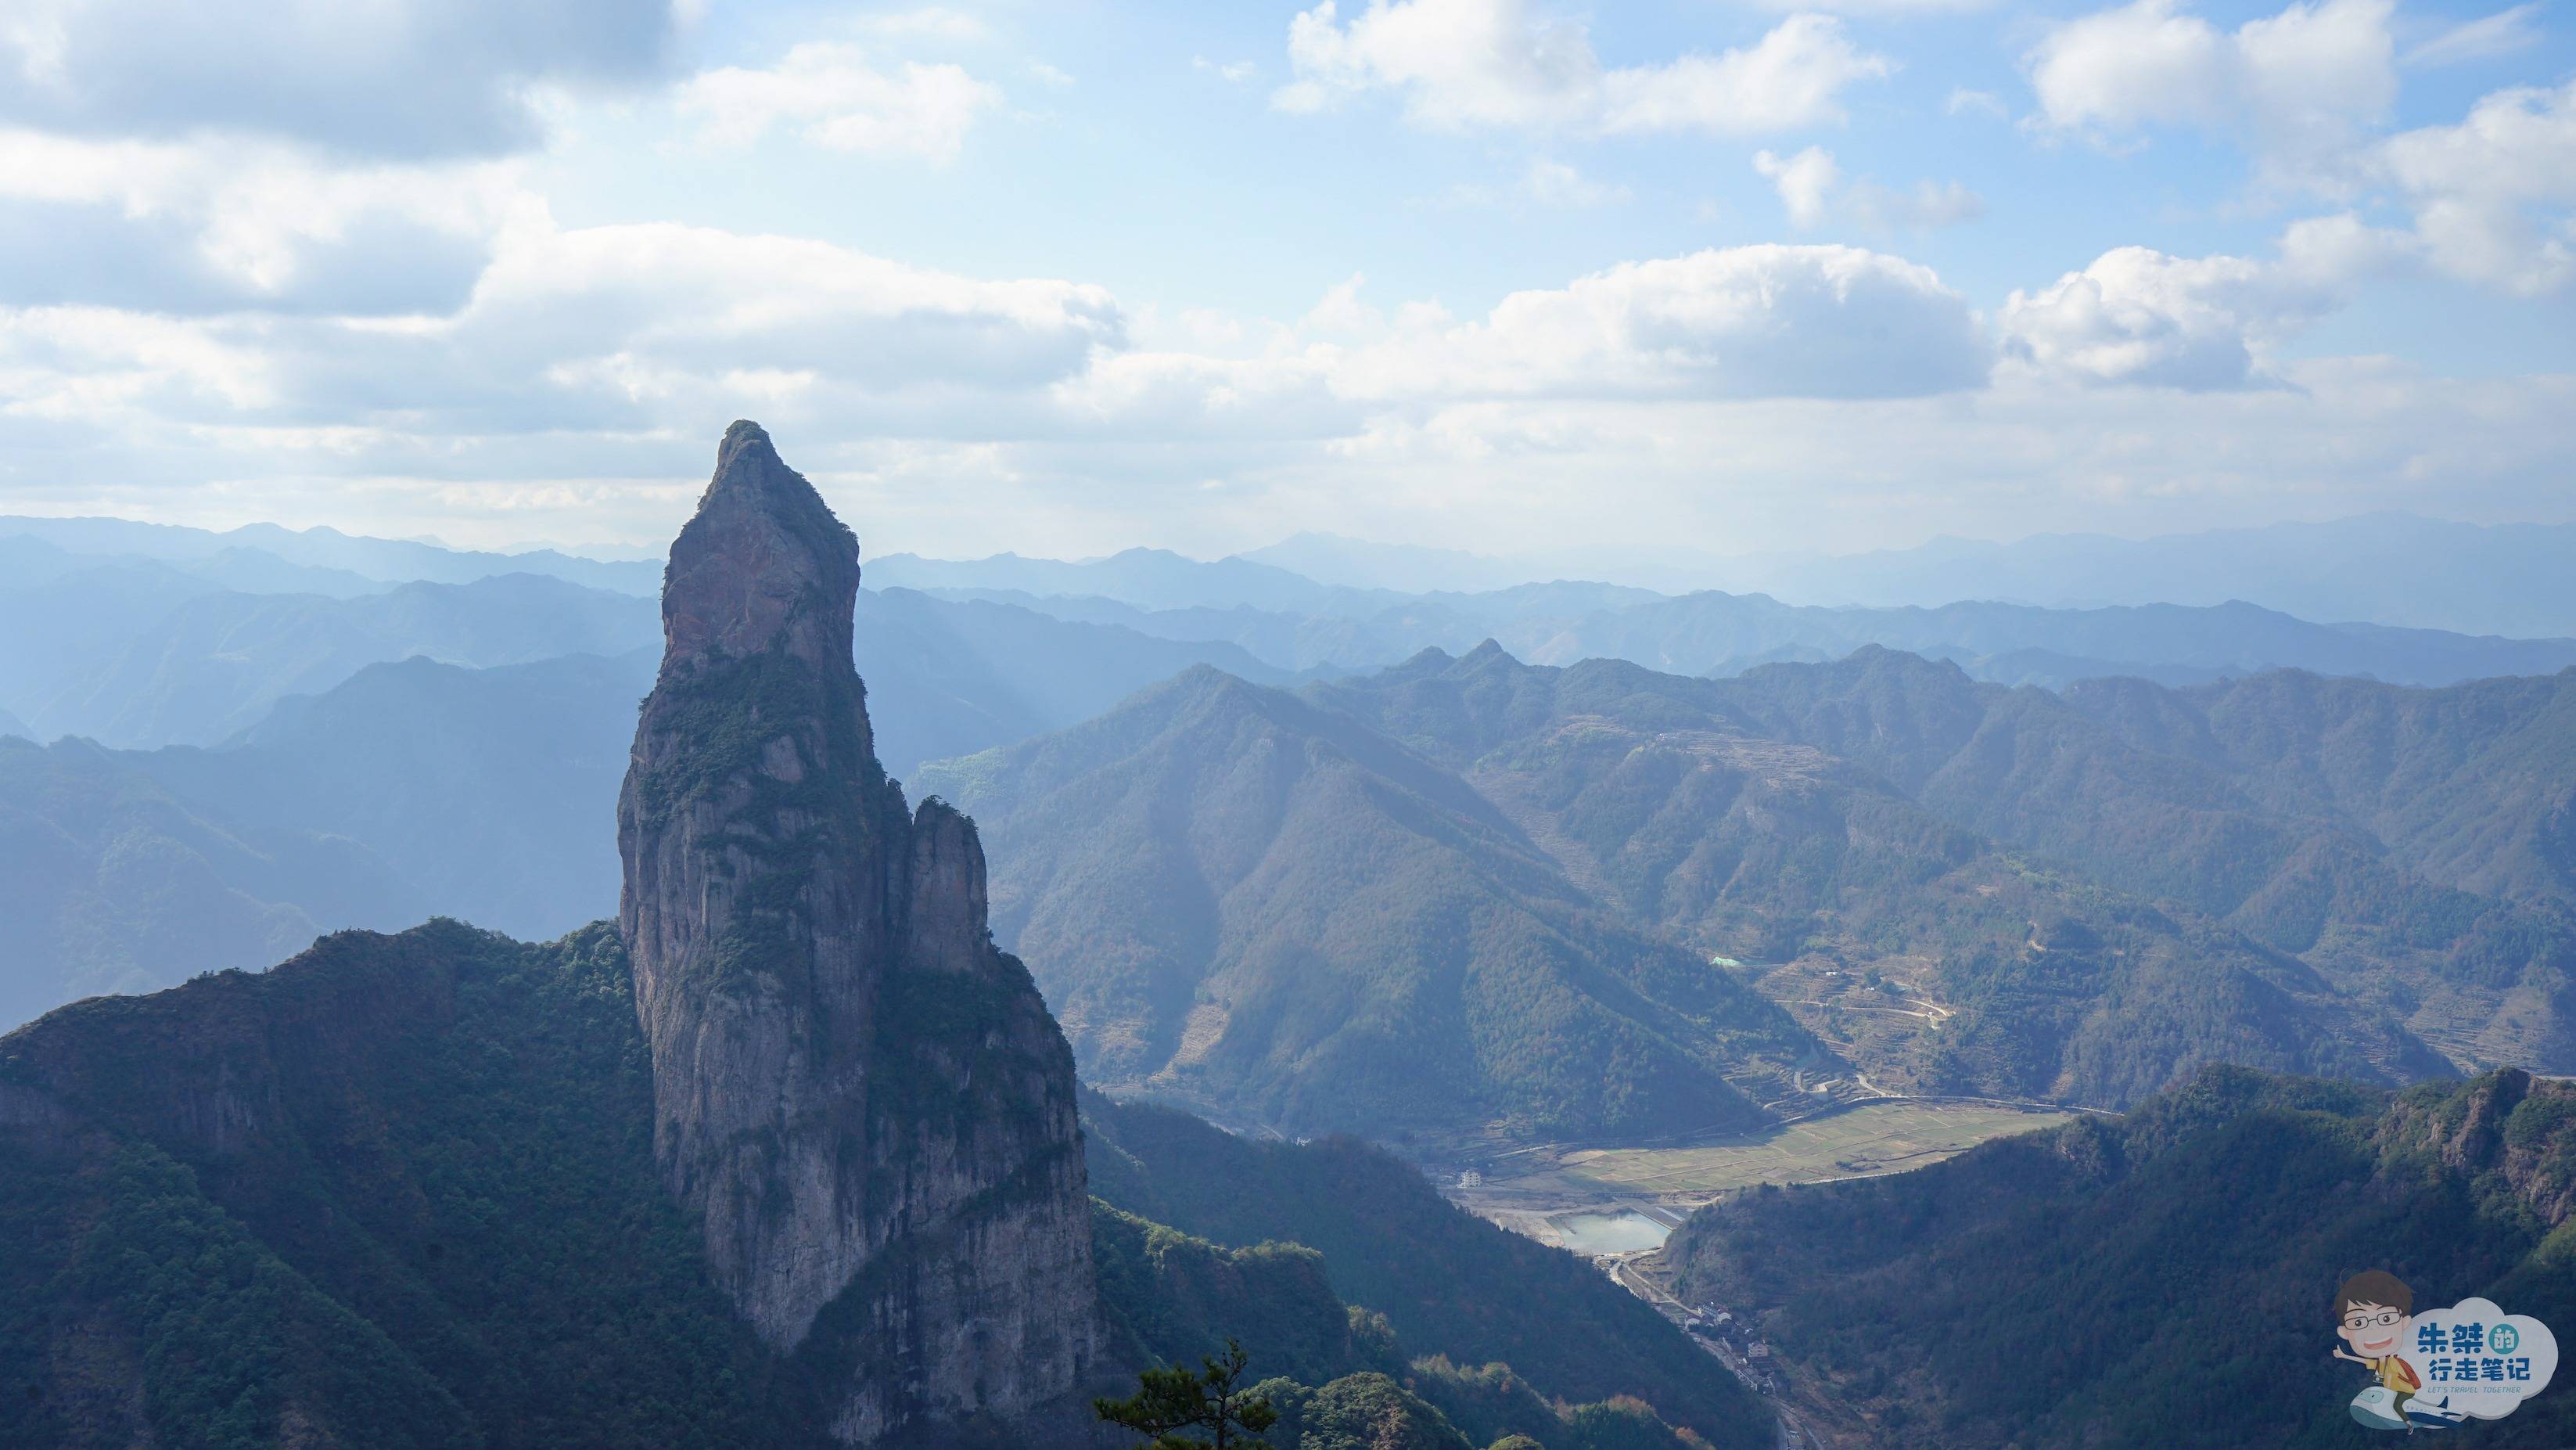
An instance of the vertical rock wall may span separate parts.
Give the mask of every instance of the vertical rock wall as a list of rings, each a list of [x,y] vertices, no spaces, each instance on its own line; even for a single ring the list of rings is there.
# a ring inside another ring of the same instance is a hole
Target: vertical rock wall
[[[912,813],[877,761],[850,645],[859,572],[856,541],[756,424],[736,422],[723,438],[714,479],[672,549],[663,599],[667,653],[641,718],[619,811],[623,930],[656,1082],[656,1151],[669,1189],[702,1219],[713,1275],[768,1342],[809,1359],[839,1396],[836,1433],[860,1445],[925,1422],[1013,1416],[1071,1389],[1093,1355],[1095,1303],[1071,1055],[1022,966],[993,947],[986,930],[984,860],[971,822],[933,800]]]

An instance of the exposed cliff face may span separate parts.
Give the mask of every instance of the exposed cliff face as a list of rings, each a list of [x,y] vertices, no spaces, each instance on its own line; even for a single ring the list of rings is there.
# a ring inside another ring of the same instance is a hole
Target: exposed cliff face
[[[1071,1056],[1022,966],[993,947],[986,931],[984,861],[971,823],[933,800],[912,813],[877,761],[850,645],[859,574],[856,541],[753,423],[728,429],[712,483],[672,550],[664,594],[666,657],[640,722],[618,818],[625,874],[621,918],[656,1086],[655,1149],[669,1189],[702,1220],[714,1277],[767,1342],[811,1360],[843,1394],[834,1433],[864,1445],[915,1422],[1011,1415],[1071,1389],[1094,1351],[1093,1287]]]

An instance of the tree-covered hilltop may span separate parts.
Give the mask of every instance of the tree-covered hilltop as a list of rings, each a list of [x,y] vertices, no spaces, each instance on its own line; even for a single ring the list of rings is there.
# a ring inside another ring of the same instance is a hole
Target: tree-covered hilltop
[[[1037,973],[1091,1081],[1153,1088],[1297,1131],[1395,1132],[1487,1123],[1549,1133],[1659,1133],[1754,1122],[1757,1109],[1728,1078],[1799,1060],[1814,1043],[1786,1014],[1679,945],[1619,922],[1457,775],[1347,717],[1207,668],[1144,691],[1102,718],[1034,742],[926,769],[921,783],[979,816],[992,854],[994,930]]]
[[[318,1444],[530,1446],[820,1443],[795,1365],[770,1360],[709,1283],[693,1229],[660,1190],[652,1158],[652,1096],[623,953],[607,925],[534,947],[443,921],[392,937],[344,932],[266,974],[220,973],[153,996],[97,999],[65,1008],[0,1040],[0,1213],[18,1250],[0,1258],[0,1415],[24,1444],[268,1445],[297,1429]]]
[[[2576,1087],[2505,1070],[2461,1085],[2425,1084],[2398,1092],[2216,1068],[2116,1120],[2086,1119],[2049,1132],[1996,1141],[1924,1170],[1862,1181],[1743,1191],[1696,1213],[1664,1251],[1685,1296],[1755,1312],[1803,1396],[1821,1404],[1858,1443],[1884,1445],[2321,1446],[2351,1443],[2347,1403],[2368,1377],[2331,1357],[2334,1291],[2353,1272],[2384,1268],[2412,1286],[2420,1310],[2480,1295],[2558,1326],[2576,1322]],[[2497,1446],[2562,1446],[2576,1439],[2576,1400],[2552,1389],[2504,1420],[2465,1431]]]

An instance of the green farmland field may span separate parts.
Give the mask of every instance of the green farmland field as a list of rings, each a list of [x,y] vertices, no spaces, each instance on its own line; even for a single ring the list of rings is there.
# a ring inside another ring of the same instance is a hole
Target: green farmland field
[[[1568,1178],[1639,1195],[1703,1196],[1763,1182],[1787,1184],[1902,1170],[1936,1162],[1992,1138],[2050,1127],[2068,1120],[2072,1114],[1976,1104],[1881,1102],[1728,1140],[1682,1148],[1590,1150],[1567,1154],[1555,1170]]]

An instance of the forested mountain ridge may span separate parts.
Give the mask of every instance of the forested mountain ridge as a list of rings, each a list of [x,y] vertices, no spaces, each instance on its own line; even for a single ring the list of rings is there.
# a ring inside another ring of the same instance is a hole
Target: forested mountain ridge
[[[2457,1060],[2546,1064],[2576,1060],[2576,927],[2554,901],[2502,901],[2431,881],[2355,819],[2279,789],[2291,772],[2229,769],[2201,755],[2144,748],[2097,718],[2119,699],[2143,705],[2130,713],[2153,720],[2189,698],[2139,683],[2105,685],[2077,698],[1976,683],[1949,666],[1875,648],[1828,666],[1765,668],[1719,684],[1714,699],[1763,735],[1812,744],[1874,770],[1941,817],[2124,890],[2184,905],[2310,964],[2343,991],[2395,1013]],[[2526,720],[2538,742],[2557,740],[2540,682],[2488,681],[2398,697],[2490,702],[2477,718]],[[2527,751],[2521,796],[2546,801],[2567,790],[2576,768],[2545,744]],[[2383,698],[2364,684],[2325,697],[2359,706]],[[2492,708],[2518,699],[2528,715]],[[2249,699],[2283,686],[2257,682]]]
[[[2128,1115],[1991,1143],[1919,1171],[1866,1180],[1739,1193],[1694,1214],[1663,1254],[1686,1296],[1755,1312],[1801,1397],[1845,1445],[2329,1446],[2352,1442],[2347,1403],[2369,1377],[2330,1356],[2335,1287],[2361,1269],[2385,1269],[2412,1286],[2419,1311],[2479,1295],[2556,1325],[2576,1318],[2576,1276],[2566,1224],[2576,1197],[2576,1088],[2508,1069],[2462,1085],[2426,1084],[2397,1093],[2215,1068],[2188,1087],[2140,1105]],[[2500,1446],[2562,1446],[2576,1430],[2576,1400],[2551,1392],[2473,1433]]]
[[[77,740],[45,747],[12,737],[0,740],[0,1027],[13,1026],[66,1000],[98,993],[156,990],[204,970],[263,966],[302,949],[330,923],[356,921],[388,926],[426,911],[390,864],[366,846],[315,830],[248,825],[183,797],[123,756]]]
[[[2432,691],[2286,670],[2186,691],[2161,690],[2133,681],[2087,681],[2068,690],[2067,702],[2134,745],[2206,763],[2277,809],[2309,812],[2348,824],[2426,880],[2494,897],[2576,904],[2576,669],[2545,676],[2484,680]]]
[[[1461,769],[1471,784],[1621,913],[1698,949],[1758,964],[1759,984],[1886,1088],[2042,1097],[2095,1104],[2122,1104],[2172,1083],[2204,1061],[2231,1061],[2395,1082],[2445,1071],[2437,1058],[2380,1012],[2344,1000],[2308,966],[2184,910],[2162,907],[2017,855],[1927,810],[1878,775],[1812,746],[1757,733],[1728,701],[1734,683],[1664,675],[1609,659],[1562,668],[1525,665],[1490,644],[1457,661],[1431,653],[1381,675],[1310,688],[1310,698],[1383,727]]]
[[[0,1040],[0,1211],[21,1249],[1,1258],[0,1345],[15,1443],[272,1443],[291,1426],[315,1445],[408,1445],[821,1444],[812,1391],[792,1365],[771,1363],[709,1284],[685,1217],[659,1193],[651,1157],[652,1090],[616,934],[601,927],[537,948],[441,922],[392,938],[346,933],[267,973],[217,975],[157,995],[81,1002]]]
[[[1755,1109],[1727,1074],[1779,1075],[1814,1046],[1793,1021],[1695,954],[1616,923],[1456,775],[1346,717],[1205,668],[1136,695],[1112,713],[1062,733],[924,771],[921,783],[978,816],[992,844],[995,934],[1032,964],[1092,1081],[1154,1090],[1295,1131],[1372,1131],[1510,1123],[1528,1131],[1631,1132],[1754,1121]]]

